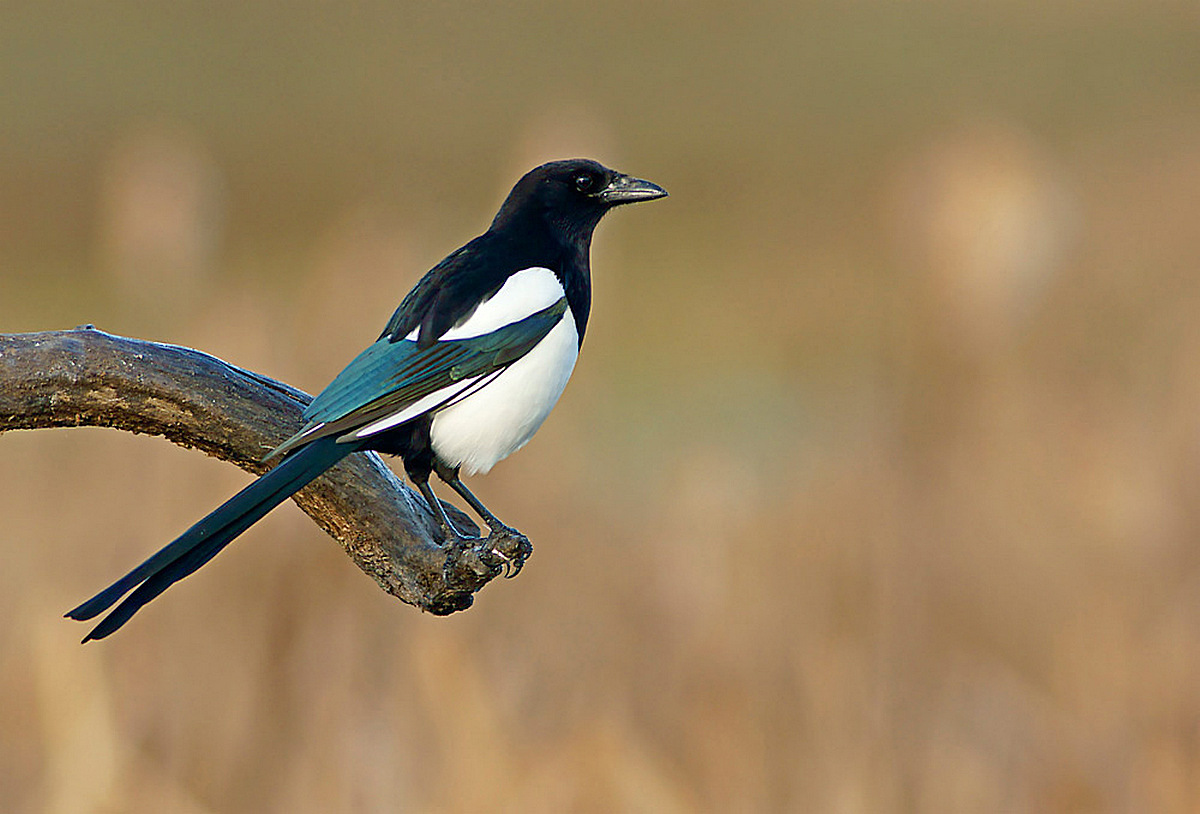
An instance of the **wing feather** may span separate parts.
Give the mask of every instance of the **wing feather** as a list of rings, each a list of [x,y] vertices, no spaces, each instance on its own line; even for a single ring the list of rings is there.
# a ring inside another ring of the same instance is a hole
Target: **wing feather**
[[[313,401],[304,412],[307,423],[304,428],[267,455],[264,460],[283,454],[319,438],[330,436],[342,436],[401,412],[421,399],[463,380],[482,377],[485,385],[497,373],[522,357],[541,341],[563,317],[567,310],[567,299],[563,297],[545,309],[486,334],[462,339],[436,341],[424,349],[411,340],[391,340],[385,336],[371,345],[350,363]],[[446,404],[442,402],[412,417],[438,409]],[[462,395],[454,390],[448,394],[447,401]]]

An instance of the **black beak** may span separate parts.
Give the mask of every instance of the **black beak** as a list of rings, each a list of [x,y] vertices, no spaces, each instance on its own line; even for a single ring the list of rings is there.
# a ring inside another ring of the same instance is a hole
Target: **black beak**
[[[661,187],[651,182],[625,175],[618,175],[605,187],[600,191],[599,198],[609,205],[615,205],[645,201],[666,197],[668,193]]]

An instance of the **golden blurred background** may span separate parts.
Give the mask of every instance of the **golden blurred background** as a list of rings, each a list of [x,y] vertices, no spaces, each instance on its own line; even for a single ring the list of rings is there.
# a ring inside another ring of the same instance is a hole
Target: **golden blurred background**
[[[109,641],[80,648],[84,628],[60,617],[249,481],[246,473],[160,440],[95,429],[11,433],[0,438],[0,811],[9,812],[1183,812],[1200,811],[1200,17],[1195,2],[580,2],[450,3],[9,3],[0,8],[0,331],[97,326],[110,332],[188,345],[315,392],[376,334],[408,287],[444,254],[480,232],[517,176],[543,160],[584,154],[665,185],[672,198],[610,215],[595,237],[592,328],[571,386],[536,440],[471,488],[537,547],[520,579],[487,587],[469,612],[435,619],[388,598],[291,504],[281,507],[198,575],[177,586]]]

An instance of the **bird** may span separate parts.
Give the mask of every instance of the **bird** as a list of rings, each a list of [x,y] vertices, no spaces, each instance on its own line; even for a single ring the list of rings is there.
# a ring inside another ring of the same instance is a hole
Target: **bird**
[[[520,177],[485,232],[448,255],[424,275],[401,301],[378,338],[353,360],[304,409],[304,426],[263,458],[280,462],[116,582],[65,614],[83,622],[110,611],[83,639],[83,643],[108,637],[168,587],[196,571],[280,503],[348,455],[365,451],[396,455],[432,513],[448,548],[485,540],[457,530],[429,485],[433,473],[467,502],[494,534],[512,532],[462,483],[461,474],[484,473],[530,440],[561,395],[573,370],[586,331],[591,305],[590,246],[594,230],[605,214],[616,206],[664,198],[668,193],[658,184],[618,172],[588,158],[544,163]]]

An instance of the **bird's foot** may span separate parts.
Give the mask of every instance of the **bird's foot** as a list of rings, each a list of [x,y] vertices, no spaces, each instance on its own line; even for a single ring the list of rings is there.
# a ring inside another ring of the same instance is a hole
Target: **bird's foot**
[[[501,523],[491,526],[487,541],[492,553],[503,561],[503,570],[505,578],[514,578],[521,570],[525,562],[532,553],[532,544],[526,536],[517,530]]]
[[[499,523],[492,526],[487,537],[464,536],[451,529],[446,536],[448,547],[444,568],[444,575],[448,584],[462,581],[461,576],[467,576],[486,581],[502,574],[508,579],[517,575],[532,552],[532,544],[526,536],[515,529]],[[454,574],[461,575],[459,579],[453,579]]]

